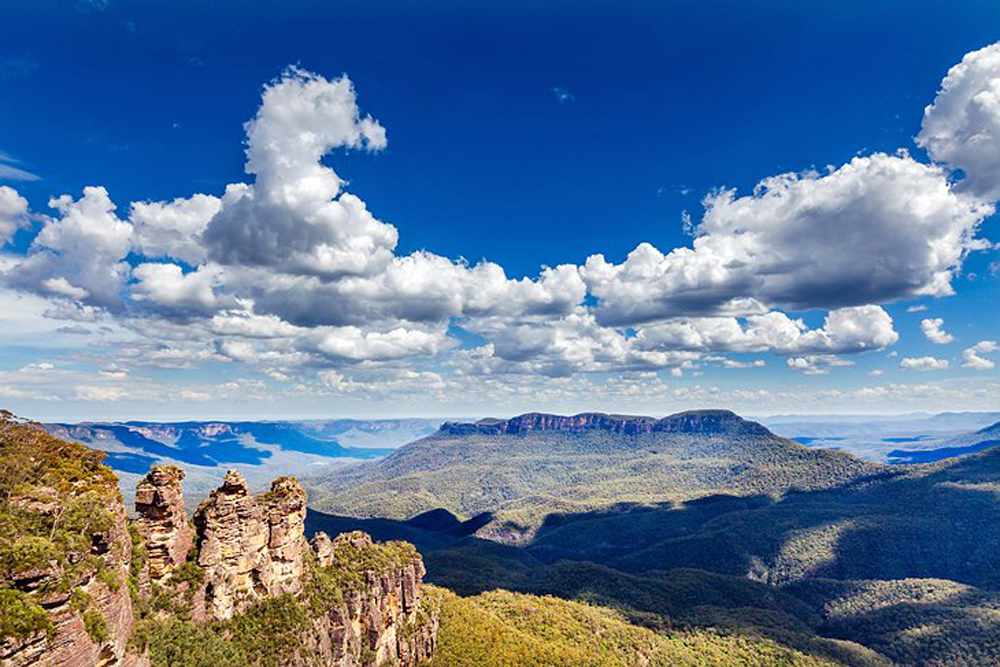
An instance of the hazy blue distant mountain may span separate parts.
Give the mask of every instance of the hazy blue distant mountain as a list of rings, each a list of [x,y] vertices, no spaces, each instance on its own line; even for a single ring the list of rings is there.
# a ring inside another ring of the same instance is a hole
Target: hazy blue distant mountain
[[[929,442],[911,441],[906,449],[897,449],[889,452],[888,458],[891,463],[907,464],[920,463],[927,463],[978,452],[1000,445],[1000,421],[986,428],[949,439],[945,441],[933,441]]]
[[[185,489],[189,498],[197,502],[218,484],[227,469],[238,469],[254,489],[261,490],[277,475],[301,476],[345,465],[353,461],[378,458],[390,453],[400,445],[434,432],[443,420],[425,419],[367,420],[339,419],[307,421],[220,421],[154,422],[140,421],[118,422],[90,422],[75,424],[45,424],[46,430],[60,438],[77,441],[108,453],[107,463],[119,474],[128,507],[136,483],[154,463],[179,465],[186,470]]]
[[[785,415],[760,418],[761,422],[779,434],[811,447],[840,449],[871,461],[893,463],[907,463],[910,459],[895,452],[902,450],[943,448],[962,445],[951,445],[951,440],[1000,422],[1000,412],[949,412],[936,414],[917,413],[893,416],[869,415]],[[975,450],[945,454],[938,458],[976,451]]]

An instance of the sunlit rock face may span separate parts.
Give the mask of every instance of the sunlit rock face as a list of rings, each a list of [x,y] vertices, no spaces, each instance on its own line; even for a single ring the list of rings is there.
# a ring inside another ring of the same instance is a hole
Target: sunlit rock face
[[[314,620],[315,631],[310,649],[320,655],[322,663],[341,666],[394,664],[403,667],[415,667],[432,657],[436,644],[438,618],[421,604],[421,586],[425,570],[422,559],[414,552],[412,557],[394,566],[365,573],[363,586],[349,592],[338,608]],[[375,548],[370,536],[359,531],[339,535],[333,541],[323,532],[315,534],[312,544],[319,568],[336,568],[337,564],[364,559],[366,553]]]
[[[291,617],[291,643],[277,643],[262,664],[289,666],[320,664],[332,667],[417,666],[431,657],[437,637],[437,611],[420,600],[424,563],[413,545],[401,542],[375,543],[361,531],[331,538],[319,533],[311,547],[305,537],[306,494],[294,478],[278,478],[266,493],[254,496],[239,473],[229,471],[220,487],[196,511],[193,527],[187,516],[182,493],[183,470],[172,466],[154,466],[136,488],[136,517],[130,526],[114,474],[102,462],[103,454],[57,439],[0,409],[0,453],[7,475],[0,475],[0,518],[25,530],[24,543],[46,549],[42,559],[27,553],[6,563],[0,576],[5,634],[0,639],[0,665],[15,667],[148,667],[151,660],[160,665],[178,637],[169,628],[200,634],[198,641],[232,643],[260,642],[254,632],[269,633]],[[249,609],[262,626],[235,636],[228,633]]]
[[[230,618],[255,600],[269,596],[272,570],[267,548],[269,537],[263,509],[248,489],[246,482],[239,473],[230,470],[221,486],[197,510],[194,517],[199,542],[198,564],[204,569],[203,612],[208,618],[219,620]]]
[[[271,490],[259,498],[265,519],[268,537],[266,551],[271,564],[271,582],[269,588],[271,595],[298,592],[302,586],[304,570],[304,555],[310,549],[304,534],[304,525],[306,513],[306,494],[296,480],[291,478],[279,478],[272,483]]]
[[[184,473],[182,469],[172,466],[154,466],[143,480],[137,485],[135,507],[137,516],[136,527],[145,541],[147,556],[145,578],[154,581],[159,581],[185,563],[193,544],[194,532],[184,507],[182,484]]]

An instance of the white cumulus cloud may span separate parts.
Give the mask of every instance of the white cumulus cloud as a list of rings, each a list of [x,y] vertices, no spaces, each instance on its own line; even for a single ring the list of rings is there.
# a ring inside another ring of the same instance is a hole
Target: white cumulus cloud
[[[952,168],[962,170],[965,177],[960,186],[979,196],[993,200],[1000,199],[1000,42],[967,54],[960,63],[949,70],[933,103],[926,107],[921,130],[916,142],[925,148],[932,159],[945,163]]]
[[[924,371],[928,371],[945,370],[949,368],[950,364],[948,360],[936,358],[931,356],[925,356],[916,358],[904,358],[900,360],[900,367],[907,370]]]
[[[29,222],[28,213],[28,204],[26,199],[18,194],[16,190],[7,186],[0,186],[0,248],[12,239],[16,231],[20,228],[28,226]]]
[[[984,357],[983,354],[991,353],[997,351],[998,347],[997,342],[990,340],[985,340],[979,342],[963,351],[963,356],[965,360],[963,366],[977,370],[993,370],[995,367],[995,361]]]
[[[860,158],[827,173],[784,174],[762,180],[752,195],[739,197],[731,190],[723,190],[705,199],[706,212],[691,248],[677,248],[665,254],[649,244],[641,244],[619,265],[609,264],[601,254],[590,257],[582,271],[591,293],[599,299],[597,313],[603,324],[629,326],[681,315],[749,314],[770,308],[813,309],[864,305],[926,295],[940,296],[952,294],[951,277],[969,251],[985,246],[974,237],[981,221],[993,212],[992,204],[954,190],[943,167],[923,164],[906,155],[876,154]]]
[[[921,321],[921,329],[927,339],[936,344],[944,345],[954,341],[954,337],[943,329],[944,323],[943,318],[928,318]]]

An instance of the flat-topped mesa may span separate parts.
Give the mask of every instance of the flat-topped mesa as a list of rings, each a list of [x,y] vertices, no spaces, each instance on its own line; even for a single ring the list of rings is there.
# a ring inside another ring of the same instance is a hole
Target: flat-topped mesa
[[[259,497],[252,496],[243,477],[237,471],[229,471],[222,485],[198,508],[195,517],[199,546],[198,563],[204,570],[204,616],[218,620],[226,619],[246,608],[256,600],[299,590],[304,569],[304,556],[309,546],[304,536],[305,494],[295,479],[281,477],[273,483],[271,491]]]
[[[730,410],[693,410],[674,414],[657,421],[652,431],[658,432],[695,433],[710,435],[732,435],[757,436],[777,438],[772,432],[760,423],[745,419]]]
[[[505,420],[495,419],[485,419],[474,423],[446,422],[440,428],[441,433],[455,435],[505,435],[544,431],[574,433],[595,430],[627,434],[638,434],[654,432],[693,433],[712,435],[749,435],[774,436],[770,431],[758,423],[745,420],[729,410],[698,410],[674,414],[658,420],[653,417],[589,413],[566,416],[538,413],[529,413]]]
[[[175,466],[153,466],[143,480],[136,486],[135,507],[137,513],[136,526],[143,537],[148,555],[145,574],[153,581],[158,581],[184,563],[193,545],[194,532],[185,511],[182,490],[183,470]]]

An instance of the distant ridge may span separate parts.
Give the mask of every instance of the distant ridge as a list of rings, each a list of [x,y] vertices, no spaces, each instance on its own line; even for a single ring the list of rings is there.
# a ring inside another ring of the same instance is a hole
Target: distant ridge
[[[1000,446],[1000,421],[985,428],[952,438],[946,441],[937,443],[938,447],[913,448],[892,450],[888,455],[890,462],[898,464],[909,464],[928,463],[975,453]]]
[[[565,416],[533,412],[508,419],[488,419],[473,423],[446,422],[436,434],[407,444],[383,459],[327,472],[306,481],[316,510],[344,516],[389,518],[405,520],[442,507],[455,517],[434,513],[419,520],[453,530],[455,523],[487,512],[492,519],[474,534],[510,544],[530,539],[551,515],[580,515],[627,503],[654,505],[682,502],[713,494],[778,497],[792,490],[827,489],[889,470],[841,452],[807,447],[776,435],[763,426],[727,410],[695,410],[661,418],[594,413]]]
[[[447,422],[440,427],[440,433],[452,435],[513,435],[539,431],[578,432],[597,430],[634,435],[653,432],[672,433],[752,435],[775,437],[773,433],[761,424],[747,420],[728,410],[709,410],[688,411],[674,414],[661,419],[645,416],[632,416],[591,412],[568,416],[540,413],[527,413],[506,420],[498,419],[484,419],[473,423]]]

